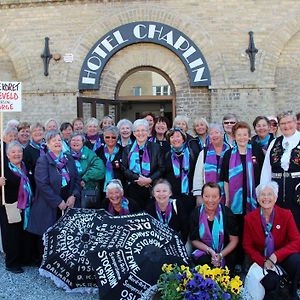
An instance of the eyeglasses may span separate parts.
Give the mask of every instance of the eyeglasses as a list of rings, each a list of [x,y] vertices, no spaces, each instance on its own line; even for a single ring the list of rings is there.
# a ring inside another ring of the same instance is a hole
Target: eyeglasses
[[[275,127],[279,126],[278,125],[278,123],[274,122],[270,122],[270,126]]]
[[[234,125],[237,123],[234,121],[224,121],[223,124],[226,125],[230,125],[228,124],[233,125]]]
[[[113,139],[114,140],[118,138],[114,136],[106,136],[103,138],[108,139]]]

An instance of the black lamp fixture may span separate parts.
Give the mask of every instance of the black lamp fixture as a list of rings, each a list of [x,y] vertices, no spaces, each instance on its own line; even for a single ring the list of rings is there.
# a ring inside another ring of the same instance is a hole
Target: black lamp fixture
[[[248,54],[250,61],[250,68],[251,72],[254,72],[255,70],[255,55],[257,54],[258,50],[255,46],[253,36],[254,33],[251,31],[247,34],[249,34],[249,45],[245,52]]]
[[[44,75],[47,76],[48,76],[48,73],[49,63],[52,57],[52,54],[50,54],[49,43],[49,37],[45,37],[45,42],[44,51],[42,55],[41,56],[42,60],[43,58],[44,68]]]

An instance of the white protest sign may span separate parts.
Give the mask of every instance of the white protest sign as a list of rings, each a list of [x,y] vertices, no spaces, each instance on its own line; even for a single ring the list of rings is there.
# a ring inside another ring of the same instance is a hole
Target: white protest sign
[[[22,86],[21,82],[0,81],[0,112],[21,112],[22,110]]]

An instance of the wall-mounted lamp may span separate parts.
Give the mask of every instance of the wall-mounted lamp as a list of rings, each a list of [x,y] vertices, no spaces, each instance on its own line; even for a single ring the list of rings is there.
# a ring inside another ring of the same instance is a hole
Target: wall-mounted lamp
[[[255,55],[257,54],[258,50],[255,46],[253,36],[253,32],[251,31],[247,34],[249,34],[249,45],[245,52],[248,54],[250,61],[250,69],[253,73],[255,70]]]
[[[45,42],[44,51],[42,55],[41,56],[42,60],[43,58],[44,68],[44,75],[47,76],[48,76],[48,71],[49,63],[52,57],[52,54],[50,54],[49,43],[49,37],[45,37]]]

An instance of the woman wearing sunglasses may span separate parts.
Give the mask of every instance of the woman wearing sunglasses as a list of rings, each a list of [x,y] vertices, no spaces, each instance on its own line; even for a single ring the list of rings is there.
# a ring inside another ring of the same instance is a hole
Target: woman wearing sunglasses
[[[123,148],[117,143],[119,134],[118,128],[115,126],[111,126],[104,128],[103,133],[104,145],[97,149],[95,153],[104,163],[106,170],[104,179],[100,181],[100,190],[102,193],[102,199],[104,199],[106,194],[106,187],[109,182],[113,179],[118,179],[123,180],[123,176],[121,170],[121,164],[122,152]]]
[[[234,145],[235,138],[234,137],[232,130],[233,126],[238,122],[237,117],[235,114],[229,113],[225,115],[224,116],[222,122],[225,133],[224,134],[224,142],[230,146],[231,149]]]

